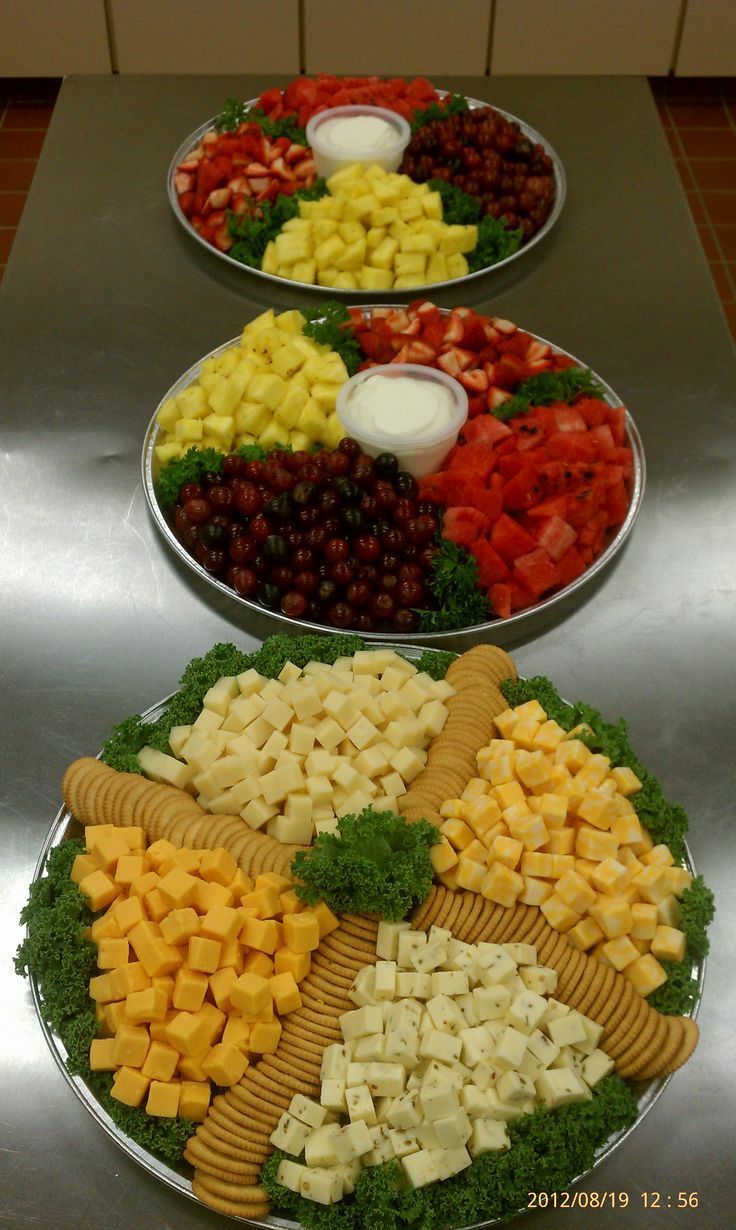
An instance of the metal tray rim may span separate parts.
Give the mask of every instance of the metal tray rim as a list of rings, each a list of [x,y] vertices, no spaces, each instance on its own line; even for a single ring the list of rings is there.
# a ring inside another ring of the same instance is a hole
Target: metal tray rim
[[[299,282],[245,265],[205,241],[190,223],[180,208],[173,178],[177,167],[208,131],[213,129],[216,116],[202,124],[183,141],[171,159],[167,172],[167,196],[175,217],[186,233],[210,253],[222,259],[231,267],[251,274],[273,283],[321,295],[346,297],[350,299],[365,295],[365,290],[342,290]],[[567,180],[563,165],[556,151],[539,132],[514,115],[494,105],[494,110],[509,120],[517,123],[525,135],[536,144],[542,144],[552,160],[556,184],[555,202],[547,219],[535,236],[511,255],[492,265],[459,278],[426,284],[421,287],[422,292],[460,285],[507,267],[531,250],[548,234],[559,218],[567,193]],[[493,105],[477,99],[466,96],[471,109]],[[254,105],[258,99],[249,99],[246,104]],[[374,293],[393,294],[392,290]],[[442,97],[447,91],[437,91]]]

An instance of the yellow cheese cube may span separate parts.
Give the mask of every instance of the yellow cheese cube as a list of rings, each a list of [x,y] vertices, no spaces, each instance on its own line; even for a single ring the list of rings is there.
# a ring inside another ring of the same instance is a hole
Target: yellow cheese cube
[[[144,1076],[156,1081],[170,1081],[175,1073],[179,1058],[179,1053],[171,1046],[165,1042],[158,1040],[152,1040],[144,1063],[141,1070]]]
[[[78,885],[82,879],[98,870],[99,866],[91,854],[87,853],[83,853],[76,856],[73,862],[70,874],[71,880]]]
[[[117,1065],[138,1068],[142,1067],[147,1055],[150,1038],[148,1030],[145,1026],[133,1024],[123,1021],[117,1029],[114,1040],[113,1056]]]
[[[213,973],[218,968],[222,945],[220,941],[198,935],[190,938],[188,943],[187,956],[188,964],[191,970],[209,974]]]
[[[606,939],[604,933],[593,917],[584,917],[567,932],[568,939],[573,946],[582,951],[586,951]]]
[[[115,1073],[111,1090],[111,1096],[117,1100],[129,1106],[134,1107],[140,1106],[146,1096],[150,1081],[140,1072],[131,1067],[123,1066]]]
[[[182,1079],[198,1082],[206,1082],[209,1089],[209,1080],[202,1064],[207,1057],[211,1048],[209,1046],[205,1046],[204,1050],[196,1056],[180,1056],[178,1063],[178,1072]]]
[[[158,886],[159,890],[174,908],[182,908],[193,905],[197,898],[198,882],[194,876],[185,871],[180,867],[174,867],[161,878]]]
[[[649,953],[640,956],[624,969],[623,974],[632,984],[637,992],[643,997],[647,996],[664,983],[667,979],[666,973],[655,957]]]
[[[565,796],[552,792],[546,792],[541,795],[538,813],[549,830],[558,830],[562,828],[567,817],[568,801]]]
[[[631,877],[627,868],[617,860],[613,858],[608,858],[600,862],[591,875],[591,884],[600,892],[609,895],[621,895],[628,885]]]
[[[277,1049],[281,1034],[282,1028],[280,1021],[275,1020],[268,1022],[258,1022],[252,1025],[251,1030],[249,1044],[251,1051],[260,1054],[273,1054]]]
[[[180,1088],[179,1101],[179,1115],[194,1122],[203,1122],[206,1116],[210,1099],[210,1088],[209,1081],[182,1080]]]
[[[461,820],[453,819],[447,819],[441,827],[440,831],[450,844],[457,850],[464,850],[474,839],[474,835],[472,829]]]
[[[458,886],[473,892],[480,891],[486,875],[486,869],[485,864],[467,856],[464,852],[460,857],[454,871]]]
[[[580,921],[580,914],[573,909],[559,896],[557,892],[553,892],[541,905],[540,909],[551,926],[556,930],[563,932],[567,932]]]
[[[119,885],[130,886],[151,868],[145,855],[128,853],[118,859],[114,872],[114,879]]]
[[[539,878],[550,878],[553,874],[553,865],[552,856],[547,853],[536,851],[524,853],[521,860],[521,874],[532,876]]]
[[[242,906],[255,909],[258,918],[263,919],[273,918],[280,913],[280,894],[278,889],[273,885],[266,884],[242,896],[241,901]]]
[[[273,954],[283,941],[284,930],[286,919],[283,925],[272,919],[262,920],[251,917],[246,920],[239,934],[240,942],[263,953]],[[287,915],[288,920],[301,918],[302,914],[297,915]]]
[[[644,901],[649,903],[656,904],[670,894],[670,888],[664,874],[667,869],[659,865],[645,866],[643,871],[638,873],[632,877],[631,883]]]
[[[668,888],[668,895],[674,895],[678,897],[692,884],[692,874],[683,867],[662,867],[662,882],[664,886]]]
[[[209,988],[213,999],[218,1008],[226,1012],[231,1009],[230,993],[239,976],[235,969],[231,966],[220,968],[209,977]]]
[[[308,909],[298,914],[285,916],[283,923],[283,935],[285,946],[295,952],[310,952],[317,948],[320,940],[319,923],[313,912]]]
[[[333,931],[339,926],[339,920],[323,900],[310,908],[310,911],[317,920],[320,940]]]
[[[654,936],[658,923],[657,905],[649,903],[634,902],[631,906],[632,923],[631,932],[632,939],[646,940],[650,941]]]
[[[115,997],[112,986],[111,975],[108,973],[90,978],[89,985],[89,992],[90,996],[96,1003],[100,1004],[112,1001]]]
[[[505,811],[504,816],[514,837],[522,841],[526,851],[535,851],[546,845],[549,838],[549,834],[541,817],[530,812],[528,817],[524,816],[512,821]]]
[[[230,999],[232,1006],[247,1015],[255,1015],[272,1002],[270,980],[250,971],[245,971],[235,982],[230,991]]]
[[[680,963],[684,959],[686,946],[686,937],[682,931],[672,926],[658,925],[651,941],[650,949],[652,956],[660,960],[668,960]]]
[[[576,871],[570,869],[557,882],[555,891],[564,903],[579,915],[583,915],[596,901],[597,895],[590,883]]]
[[[195,969],[184,966],[178,972],[176,976],[172,998],[173,1007],[180,1011],[195,1012],[202,1006],[209,984],[206,974]]]
[[[249,1050],[249,1040],[251,1025],[243,1020],[242,1016],[236,1014],[229,1016],[224,1029],[221,1040],[224,1044],[237,1047],[247,1054]]]
[[[516,777],[530,790],[544,786],[549,780],[551,766],[544,753],[540,749],[530,751],[520,751],[515,762]]]
[[[258,975],[263,978],[270,978],[274,971],[274,963],[280,949],[274,955],[274,959],[264,953],[255,950],[250,952],[244,961],[244,972],[250,972]]]
[[[629,845],[641,840],[642,834],[641,824],[636,813],[631,812],[617,816],[611,823],[610,830],[622,845]]]
[[[237,864],[228,851],[221,847],[210,850],[202,851],[202,856],[199,866],[199,875],[204,880],[218,883],[226,887],[231,884],[238,870]]]
[[[78,885],[79,889],[87,899],[90,909],[94,912],[106,908],[115,900],[118,894],[118,887],[113,879],[105,871],[98,869],[82,878]]]
[[[92,1071],[112,1071],[118,1066],[114,1056],[115,1038],[97,1038],[92,1040],[90,1045],[89,1066]]]
[[[149,1089],[148,1097],[146,1103],[146,1112],[150,1115],[154,1115],[159,1117],[176,1118],[179,1112],[180,1082],[176,1081],[165,1081],[152,1080]]]
[[[524,887],[518,899],[521,904],[540,906],[553,892],[553,885],[548,881],[536,879],[530,876],[522,876],[524,883]]]
[[[624,935],[605,942],[602,946],[602,952],[615,970],[622,971],[640,956],[639,952],[628,936]]]
[[[151,979],[140,962],[129,962],[125,965],[115,968],[109,975],[109,984],[114,999],[125,999],[130,992],[145,990],[153,984]]]
[[[97,964],[100,969],[107,970],[127,964],[129,960],[129,944],[126,938],[103,938],[98,942],[97,953]]]
[[[167,1023],[165,1032],[167,1042],[180,1053],[189,1057],[199,1056],[209,1042],[212,1025],[210,1018],[200,1010],[195,1013],[180,1011]]]
[[[121,903],[122,899],[116,899],[107,911],[93,922],[89,929],[89,937],[98,944],[102,938],[122,938],[123,933],[117,919],[117,910]]]
[[[271,993],[275,1009],[282,1016],[294,1011],[301,1006],[302,1002],[301,996],[293,974],[286,972],[274,975],[270,980]]]
[[[601,862],[608,858],[615,858],[618,850],[618,843],[613,834],[582,826],[578,830],[575,843],[575,853],[581,858],[597,862]]]
[[[668,867],[674,865],[674,859],[666,843],[653,846],[649,851],[641,855],[641,862],[647,866]]]
[[[548,852],[553,855],[570,855],[574,852],[576,832],[572,827],[565,826],[558,829],[550,829],[547,847]],[[549,830],[549,821],[545,820],[545,825]]]
[[[501,811],[505,811],[509,808],[516,804],[525,804],[525,796],[523,788],[519,782],[515,781],[509,781],[493,786],[491,790],[491,796],[497,803]]]
[[[165,1018],[168,1007],[168,998],[164,991],[153,986],[143,990],[130,992],[126,997],[125,1006],[125,1015],[127,1020],[134,1024],[139,1024],[156,1020],[161,1021]]]
[[[241,1079],[248,1065],[248,1060],[242,1050],[235,1046],[219,1043],[211,1049],[202,1066],[207,1075],[218,1085],[225,1087],[235,1084]]]
[[[487,899],[508,908],[514,905],[524,888],[524,880],[519,873],[501,863],[495,862],[489,869],[482,882],[480,889],[481,894]]]
[[[493,862],[499,862],[511,869],[515,869],[521,859],[524,849],[523,843],[516,838],[501,836],[497,836],[493,839],[490,849],[490,855]]]
[[[290,972],[298,985],[310,971],[311,965],[311,958],[309,953],[297,953],[285,946],[274,954],[274,970],[276,974]]]
[[[631,932],[632,923],[631,904],[622,897],[608,897],[600,894],[596,902],[589,910],[590,915],[599,925],[608,939],[614,939]]]
[[[145,910],[149,918],[154,922],[161,923],[170,911],[171,907],[169,900],[156,887],[144,895],[143,900]]]
[[[613,768],[610,772],[610,776],[614,780],[618,792],[626,797],[642,789],[642,783],[634,772],[628,767],[621,766]]]
[[[594,788],[587,793],[577,808],[578,817],[597,829],[606,830],[610,829],[611,824],[616,817],[614,806],[611,799]],[[577,785],[580,774],[576,780]]]

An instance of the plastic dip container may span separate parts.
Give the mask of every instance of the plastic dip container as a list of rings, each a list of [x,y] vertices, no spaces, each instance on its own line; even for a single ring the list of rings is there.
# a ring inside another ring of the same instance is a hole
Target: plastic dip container
[[[388,109],[357,104],[328,109],[313,116],[306,125],[306,139],[313,152],[318,174],[326,179],[343,167],[353,164],[378,165],[388,172],[397,171],[411,136],[410,126],[403,117]]]
[[[339,389],[336,406],[338,417],[346,433],[357,441],[367,454],[374,457],[383,452],[391,452],[396,456],[401,467],[418,477],[434,472],[454,445],[468,414],[468,396],[462,385],[444,372],[422,365],[393,363],[374,366],[356,374]],[[367,398],[361,389],[368,381],[380,381]],[[397,381],[395,392],[389,386],[392,381]],[[429,396],[422,397],[422,384]]]

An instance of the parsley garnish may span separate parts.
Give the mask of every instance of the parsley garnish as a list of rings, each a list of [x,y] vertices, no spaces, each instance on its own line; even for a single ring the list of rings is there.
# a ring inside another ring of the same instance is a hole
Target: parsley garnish
[[[581,393],[594,398],[603,398],[604,388],[589,369],[572,367],[558,372],[541,372],[522,381],[513,397],[492,411],[495,417],[504,421],[526,412],[533,406],[545,406],[557,402],[570,403]]]
[[[451,631],[483,622],[491,617],[487,595],[478,588],[478,568],[474,559],[465,549],[446,539],[440,539],[437,551],[432,562],[432,571],[428,587],[438,604],[438,609],[425,609],[420,612],[419,631],[426,632]]]
[[[193,446],[182,457],[171,460],[163,466],[156,481],[156,492],[161,505],[165,510],[176,503],[180,488],[187,483],[199,482],[206,471],[220,473],[225,454],[215,448],[199,449]],[[234,451],[247,460],[262,460],[267,456],[266,451],[259,445],[253,444],[244,446]],[[289,448],[287,444],[278,447]]]
[[[476,247],[467,256],[469,271],[474,272],[489,267],[514,254],[520,247],[523,236],[523,229],[511,230],[502,219],[497,219],[485,214],[478,224],[478,239]]]
[[[437,120],[441,121],[449,115],[463,113],[469,111],[469,104],[467,98],[460,94],[451,94],[440,102],[432,102],[424,110],[416,111],[410,124],[413,132],[430,122]]]
[[[350,375],[354,374],[364,357],[354,331],[348,310],[339,302],[330,300],[321,308],[303,311],[307,321],[303,328],[303,333],[317,342],[328,345],[341,356]]]
[[[448,224],[455,224],[466,225],[478,223],[481,211],[479,203],[473,198],[454,185],[442,179],[432,179],[426,182],[430,190],[438,192],[442,198],[443,220]]]
[[[235,132],[241,123],[257,123],[265,136],[273,138],[284,136],[296,144],[306,145],[306,133],[297,123],[292,115],[273,121],[260,109],[249,106],[244,102],[230,98],[227,99],[215,121],[215,127],[218,132]]]
[[[262,201],[252,214],[236,215],[229,211],[227,215],[228,234],[236,241],[228,253],[231,258],[254,268],[260,268],[265,250],[269,242],[276,237],[286,221],[299,215],[299,203],[303,200],[316,200],[328,193],[324,179],[318,178],[312,187],[300,189],[289,196],[280,193],[274,202]]]

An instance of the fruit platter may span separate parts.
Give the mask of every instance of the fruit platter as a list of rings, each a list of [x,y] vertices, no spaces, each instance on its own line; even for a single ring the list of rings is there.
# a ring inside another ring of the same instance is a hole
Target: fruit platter
[[[535,130],[508,113],[471,98],[438,90],[426,79],[339,78],[324,74],[298,78],[283,90],[276,87],[245,103],[228,98],[220,113],[191,133],[173,156],[167,179],[169,202],[178,221],[193,238],[230,265],[271,280],[350,295],[442,286],[474,278],[519,259],[547,234],[561,213],[566,189],[563,167],[553,149]]]
[[[346,307],[332,301],[316,312],[268,310],[186,372],[164,396],[150,422],[142,453],[143,485],[155,525],[171,549],[205,582],[243,605],[300,627],[353,630],[376,639],[438,640],[466,632],[512,637],[523,623],[575,594],[614,558],[634,526],[645,488],[644,453],[634,421],[613,390],[569,353],[506,320],[464,308],[443,309],[421,298],[406,306]],[[435,405],[434,395],[448,398],[447,385],[464,408],[458,421],[452,400]],[[357,400],[371,386],[380,393],[366,404]]]
[[[26,929],[15,970],[30,977],[44,1033],[69,1084],[119,1146],[160,1180],[226,1216],[257,1226],[292,1225],[310,1230],[481,1227],[523,1211],[537,1190],[563,1191],[621,1144],[694,1051],[713,897],[691,863],[685,840],[687,818],[631,750],[623,720],[613,725],[587,704],[566,704],[546,678],[519,679],[513,659],[492,645],[477,646],[462,654],[370,643],[345,635],[270,638],[253,654],[222,643],[187,665],[178,690],[158,707],[115,726],[99,755],[74,760],[63,777],[63,807],[48,835],[22,916]]]

